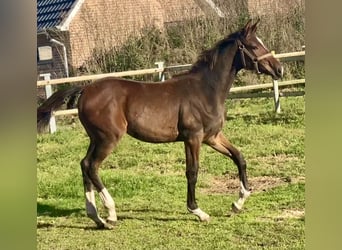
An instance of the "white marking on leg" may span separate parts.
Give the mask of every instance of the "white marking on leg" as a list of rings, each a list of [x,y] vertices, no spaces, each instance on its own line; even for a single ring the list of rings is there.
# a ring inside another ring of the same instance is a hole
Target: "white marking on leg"
[[[96,207],[95,198],[95,194],[93,190],[90,191],[85,193],[86,199],[86,210],[88,217],[89,217],[99,226],[101,226],[105,224],[105,221],[98,215]]]
[[[85,193],[86,199],[86,208],[87,214],[89,217],[93,217],[97,215],[95,199],[95,195],[93,190],[89,192],[87,192]]]
[[[115,204],[113,199],[106,188],[103,188],[99,194],[100,197],[103,204],[108,210],[109,215],[107,219],[111,221],[117,221],[117,217],[115,209]]]
[[[201,221],[208,221],[210,220],[210,216],[199,208],[192,210],[189,208],[188,207],[188,211],[195,215],[199,217]]]
[[[245,188],[242,182],[240,180],[240,189],[241,187],[239,194],[239,198],[237,202],[234,202],[235,207],[239,210],[241,210],[246,199],[250,196],[251,192],[245,189]]]

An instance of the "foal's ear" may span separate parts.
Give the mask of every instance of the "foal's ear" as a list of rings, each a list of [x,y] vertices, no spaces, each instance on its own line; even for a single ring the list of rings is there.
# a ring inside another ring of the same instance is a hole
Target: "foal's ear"
[[[251,30],[254,34],[256,32],[257,26],[260,21],[260,18],[258,18],[256,22],[251,26]]]
[[[249,32],[251,28],[252,24],[252,19],[249,19],[248,22],[247,22],[242,30],[244,35],[246,36]]]
[[[242,30],[242,34],[246,37],[251,34],[256,32],[256,30],[257,26],[260,21],[260,18],[258,18],[256,22],[253,25],[252,23],[252,19],[249,19],[248,21]]]

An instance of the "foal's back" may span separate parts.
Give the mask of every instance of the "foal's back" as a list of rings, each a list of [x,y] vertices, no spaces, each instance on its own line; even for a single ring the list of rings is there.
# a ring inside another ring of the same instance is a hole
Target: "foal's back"
[[[166,81],[162,83],[146,83],[117,78],[106,78],[95,82],[85,88],[79,102],[79,114],[81,122],[89,133],[106,134],[121,134],[123,131],[138,139],[149,142],[167,142],[176,141],[179,136],[180,112],[187,104],[191,98],[190,89],[194,89],[194,82],[189,89],[190,80],[184,77]],[[102,132],[91,132],[97,130]]]

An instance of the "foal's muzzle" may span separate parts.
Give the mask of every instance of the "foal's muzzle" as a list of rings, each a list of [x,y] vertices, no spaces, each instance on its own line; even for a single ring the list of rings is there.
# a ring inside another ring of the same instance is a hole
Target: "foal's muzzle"
[[[276,75],[280,78],[284,77],[283,76],[284,69],[282,65],[281,65],[277,67],[276,70]]]
[[[283,77],[283,73],[284,71],[283,67],[279,62],[279,65],[276,65],[273,69],[274,74],[273,72],[272,77],[275,80],[277,80]]]

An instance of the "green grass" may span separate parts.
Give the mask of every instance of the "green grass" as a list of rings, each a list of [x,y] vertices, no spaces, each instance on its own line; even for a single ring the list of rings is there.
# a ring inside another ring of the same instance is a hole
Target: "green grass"
[[[197,189],[197,197],[200,207],[212,216],[210,223],[201,223],[186,211],[186,188],[184,148],[182,143],[158,144],[143,143],[125,135],[118,147],[103,163],[100,172],[100,176],[115,200],[119,222],[114,230],[97,230],[94,223],[86,217],[81,173],[79,163],[84,156],[88,145],[88,139],[79,122],[73,125],[59,120],[57,133],[37,136],[37,249],[305,249],[304,229],[305,225],[305,163],[304,148],[305,126],[304,120],[305,110],[305,97],[289,97],[281,99],[282,114],[273,113],[273,100],[264,98],[243,100],[231,100],[227,102],[228,116],[223,132],[244,155],[248,165],[247,171],[252,184],[256,185],[257,178],[275,178],[279,180],[276,184],[265,189],[256,189],[245,204],[243,212],[239,214],[233,214],[230,210],[231,203],[237,199],[238,192],[213,192],[221,187],[214,180],[224,180],[223,186],[237,181],[237,169],[233,162],[207,146],[201,148],[201,164]],[[105,216],[105,211],[97,197],[99,212]]]

